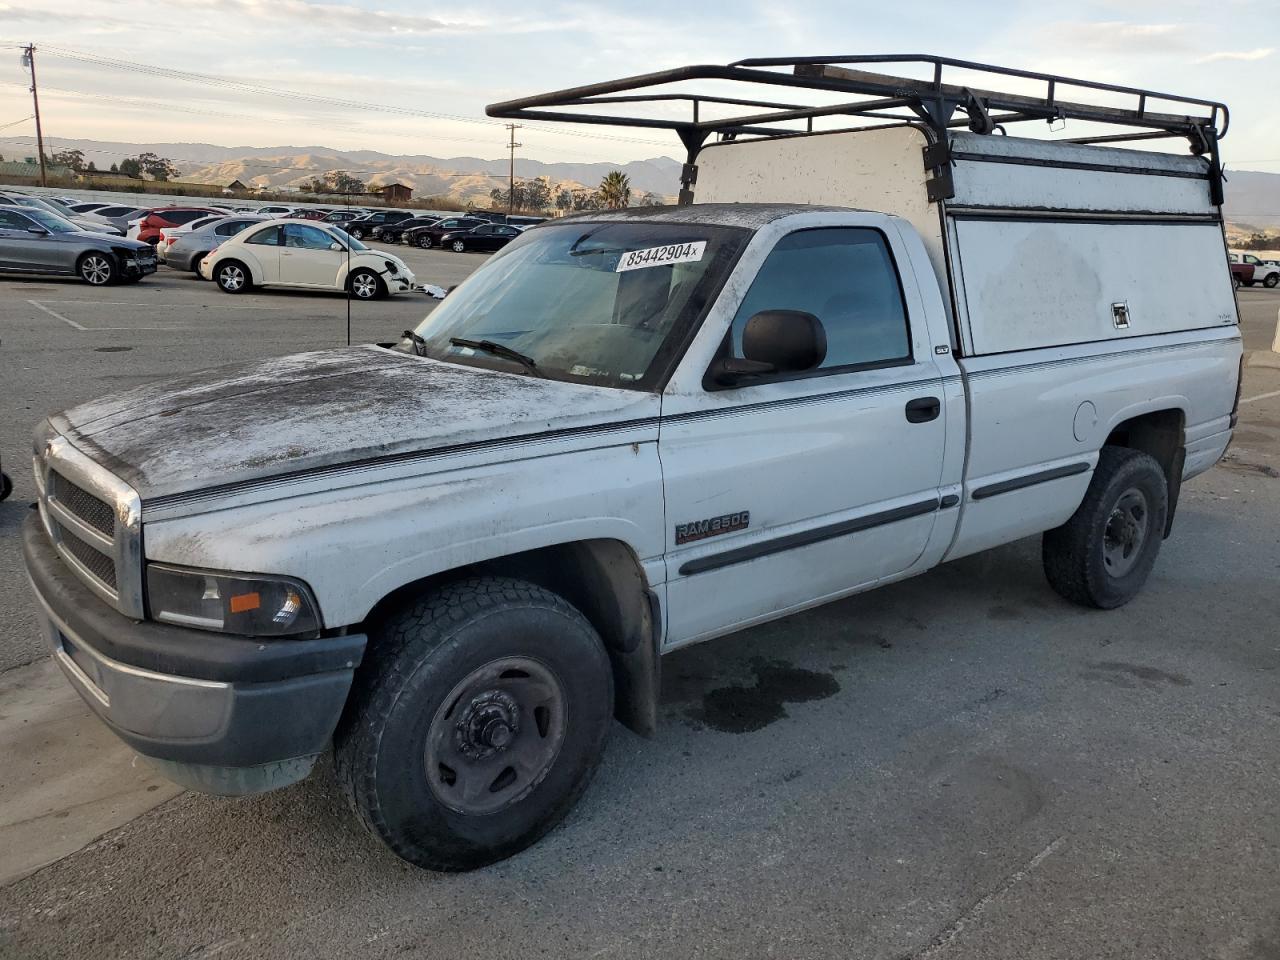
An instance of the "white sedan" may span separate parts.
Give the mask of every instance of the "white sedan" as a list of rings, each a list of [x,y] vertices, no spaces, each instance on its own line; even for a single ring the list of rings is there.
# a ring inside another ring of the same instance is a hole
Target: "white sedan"
[[[373,300],[387,295],[411,291],[417,288],[414,275],[400,258],[392,254],[372,250],[337,227],[315,221],[285,219],[272,221],[259,229],[247,229],[221,244],[201,261],[199,271],[202,278],[214,280],[225,293],[242,293],[256,285],[342,290],[361,300]]]

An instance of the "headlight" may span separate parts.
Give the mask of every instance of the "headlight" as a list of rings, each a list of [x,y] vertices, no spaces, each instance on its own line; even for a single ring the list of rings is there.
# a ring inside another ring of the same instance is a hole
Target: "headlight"
[[[321,627],[315,602],[308,587],[299,581],[284,577],[204,571],[148,563],[147,582],[149,608],[154,619],[178,625],[250,636],[286,636],[313,633]]]

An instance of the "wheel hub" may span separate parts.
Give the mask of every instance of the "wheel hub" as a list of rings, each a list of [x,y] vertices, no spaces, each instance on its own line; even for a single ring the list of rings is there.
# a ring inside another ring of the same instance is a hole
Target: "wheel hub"
[[[507,748],[514,740],[520,729],[519,705],[512,696],[497,689],[490,689],[477,695],[465,706],[455,725],[455,739],[458,750],[465,756],[474,760],[484,760]]]

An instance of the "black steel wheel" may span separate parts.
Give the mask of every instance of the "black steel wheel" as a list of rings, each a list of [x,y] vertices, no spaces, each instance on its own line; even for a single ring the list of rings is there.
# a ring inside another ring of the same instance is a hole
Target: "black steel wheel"
[[[1053,588],[1065,598],[1085,606],[1109,609],[1124,605],[1140,591],[1155,563],[1165,530],[1168,499],[1167,480],[1158,462],[1146,453],[1128,448],[1104,446],[1084,500],[1067,523],[1042,535],[1042,555],[1046,576]]]
[[[335,738],[336,771],[363,823],[402,858],[429,869],[468,870],[511,856],[529,846],[559,822],[584,791],[601,757],[613,712],[613,683],[609,660],[600,637],[581,613],[559,596],[527,582],[502,578],[470,578],[441,587],[375,628],[349,709]]]

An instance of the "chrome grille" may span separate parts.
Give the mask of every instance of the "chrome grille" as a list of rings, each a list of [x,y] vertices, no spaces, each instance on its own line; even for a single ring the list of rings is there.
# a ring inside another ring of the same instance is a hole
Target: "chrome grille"
[[[99,498],[72,483],[55,470],[50,470],[48,495],[59,502],[80,519],[107,536],[113,537],[115,530],[115,518],[111,507]]]
[[[143,614],[141,539],[141,502],[134,489],[75,448],[46,422],[37,430],[33,453],[40,512],[46,530],[68,568],[91,590],[124,614],[141,619]]]
[[[75,535],[55,520],[53,525],[57,531],[57,543],[81,564],[94,577],[115,593],[118,589],[115,561]]]

